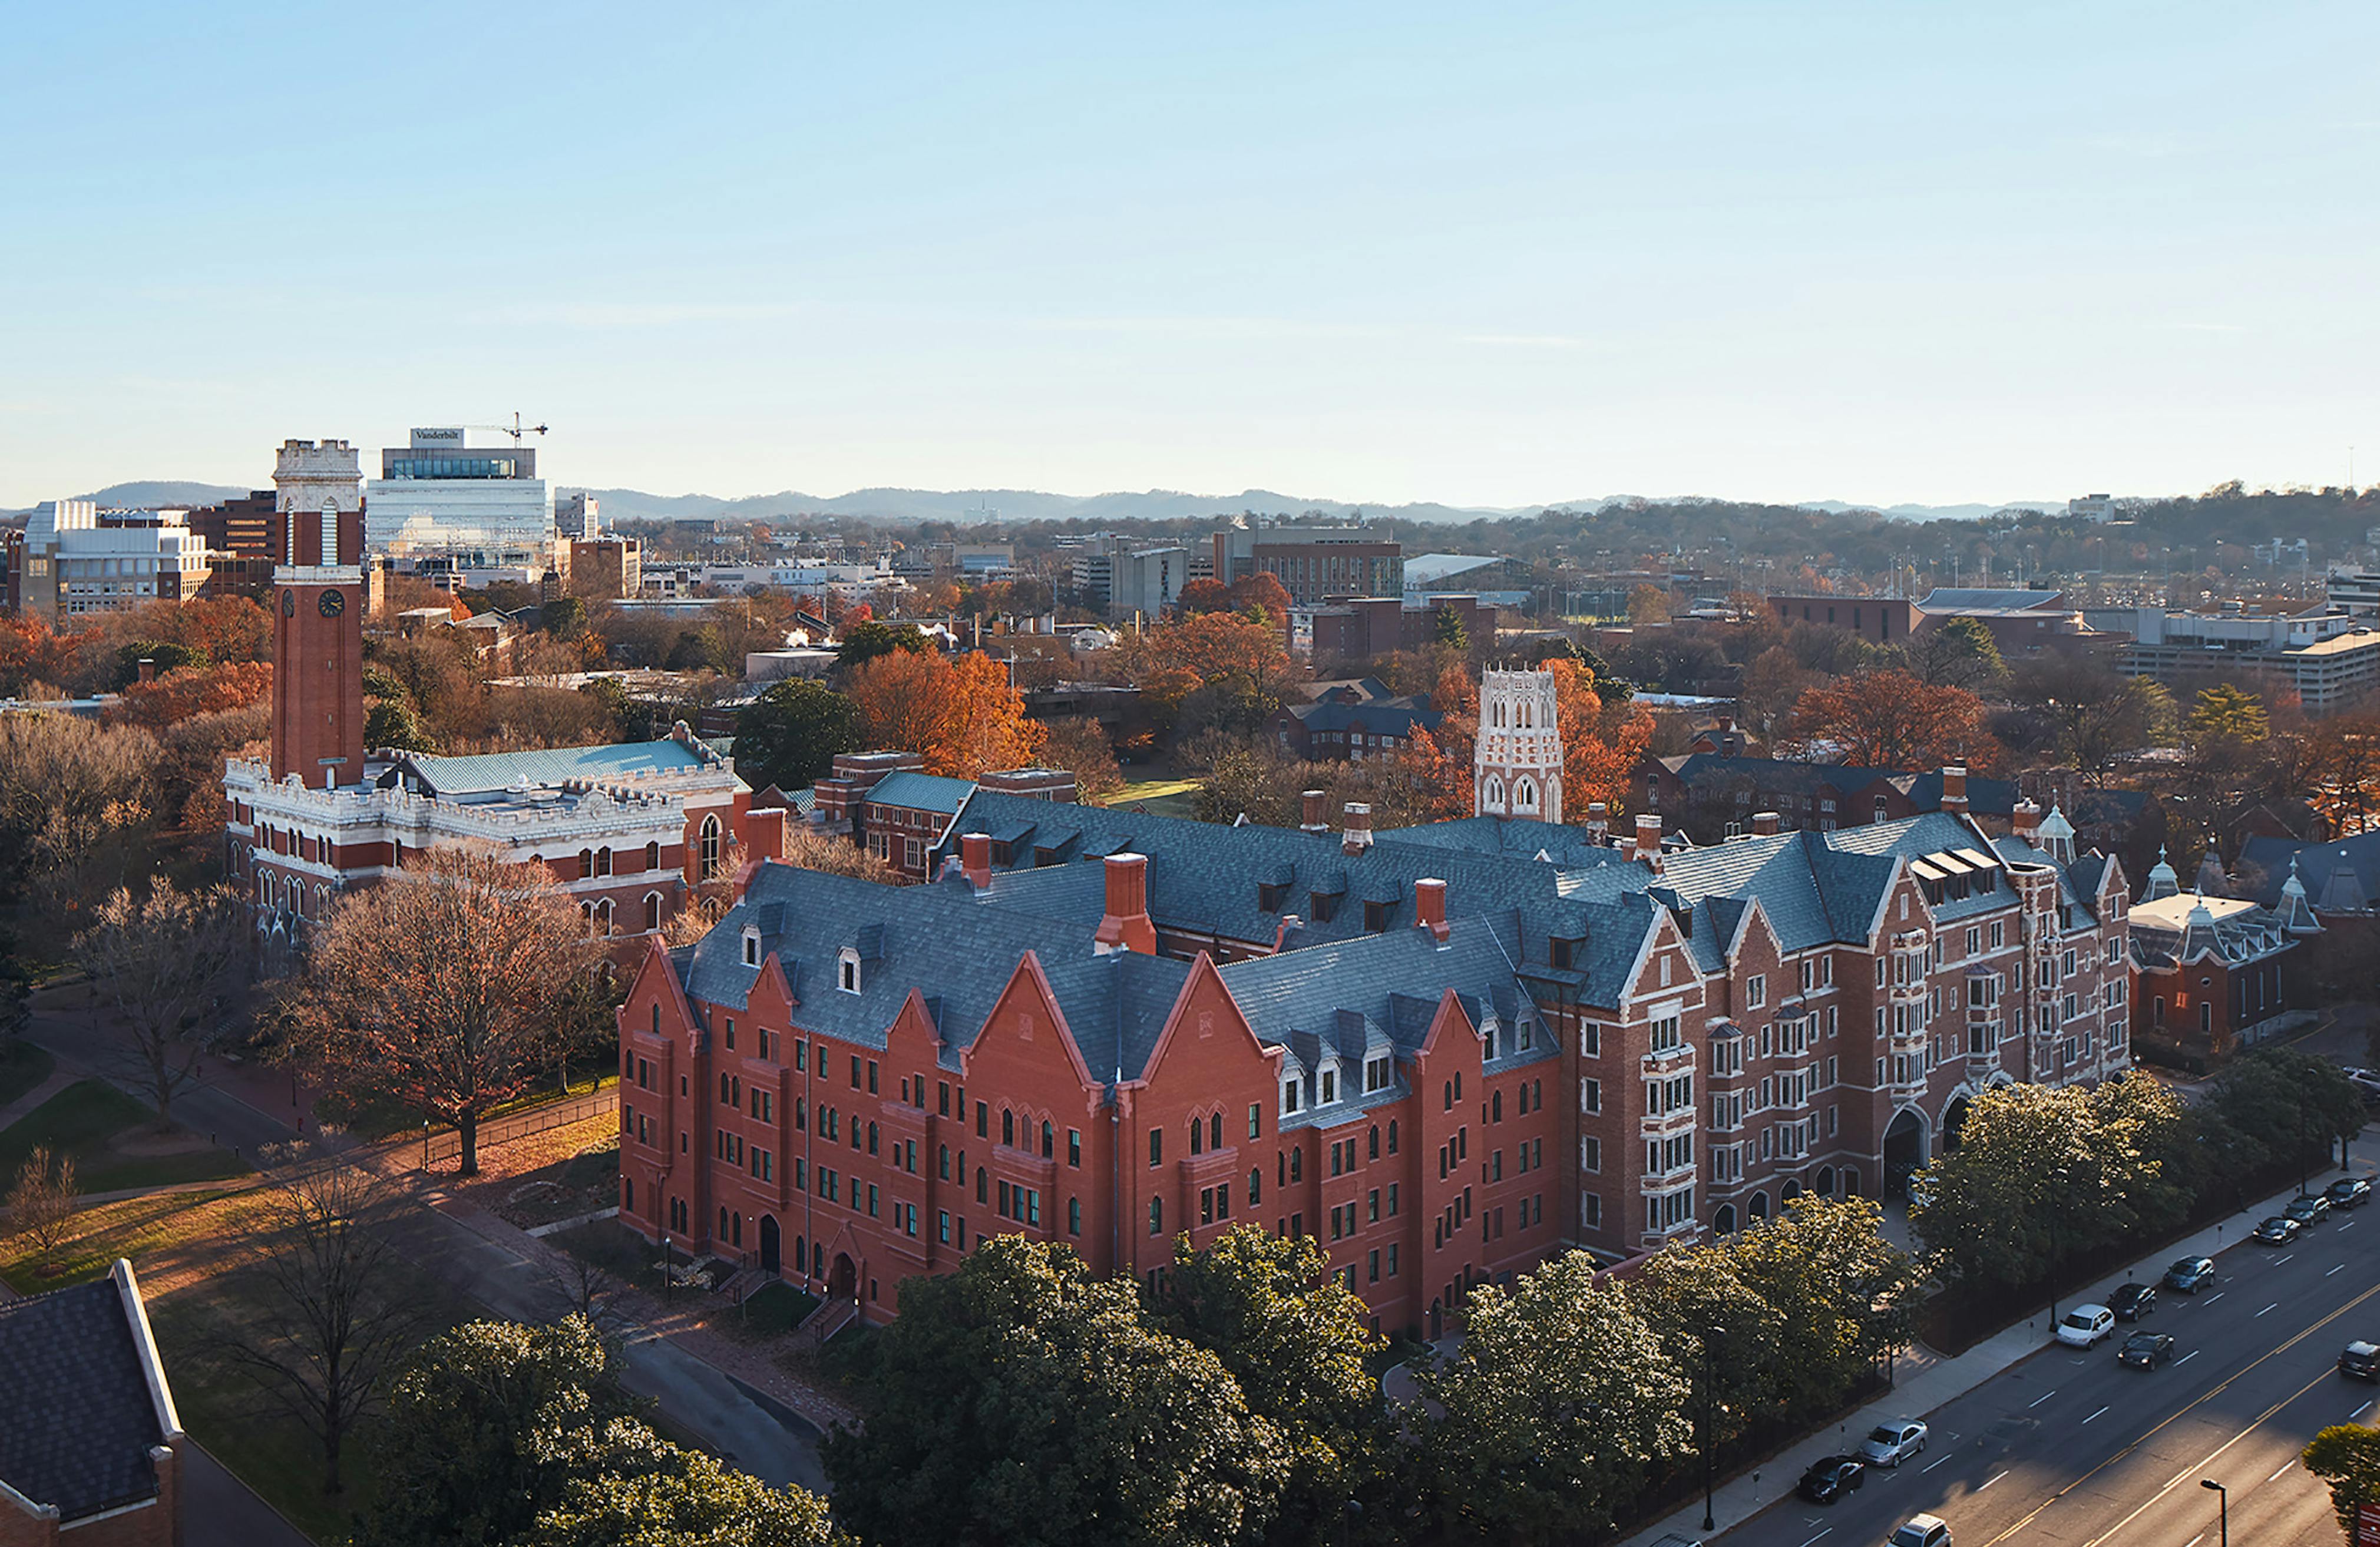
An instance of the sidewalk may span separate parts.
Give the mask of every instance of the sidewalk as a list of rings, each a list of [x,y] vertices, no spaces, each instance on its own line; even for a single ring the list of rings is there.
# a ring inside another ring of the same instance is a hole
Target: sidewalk
[[[2009,1328],[1955,1358],[1944,1358],[1918,1345],[1900,1359],[1896,1388],[1887,1396],[1847,1417],[1837,1435],[1818,1434],[1768,1458],[1717,1489],[1713,1504],[1714,1530],[1704,1532],[1699,1500],[1629,1538],[1622,1547],[1650,1547],[1667,1533],[1703,1542],[1745,1523],[1771,1504],[1790,1497],[1800,1474],[1817,1458],[1840,1449],[1842,1430],[1864,1431],[1888,1419],[1929,1414],[2033,1356],[2055,1347],[2045,1305],[2042,1313]],[[2129,1280],[2155,1283],[2169,1262],[2187,1256],[2216,1256],[2245,1242],[2256,1221],[2279,1212],[2298,1192],[2292,1186],[2077,1292],[2059,1297],[2059,1307],[2106,1300],[2108,1292]],[[2380,1129],[2369,1129],[2350,1147],[2356,1175],[2380,1175]],[[2341,1173],[2317,1169],[2312,1177],[2316,1189]]]

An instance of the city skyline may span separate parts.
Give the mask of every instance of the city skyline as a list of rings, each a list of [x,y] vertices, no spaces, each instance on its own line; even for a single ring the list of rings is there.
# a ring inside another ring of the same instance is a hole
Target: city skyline
[[[6,129],[18,228],[0,272],[17,303],[0,320],[0,508],[140,478],[256,483],[268,449],[291,434],[395,445],[406,426],[528,415],[554,424],[545,459],[558,483],[736,496],[789,489],[1273,490],[1348,502],[1512,507],[1611,492],[1930,505],[2342,481],[2380,446],[2360,262],[2374,232],[2362,201],[2380,124],[2362,101],[2380,15],[2341,5],[2245,15],[2209,6],[1996,9],[1987,18],[1869,6],[1700,6],[1650,18],[1532,7],[1452,20],[1411,8],[1210,9],[1189,30],[1154,14],[934,11],[905,23],[832,14],[682,18],[657,34],[625,9],[527,10],[474,25],[468,46],[349,18],[128,7],[25,18],[26,87]]]

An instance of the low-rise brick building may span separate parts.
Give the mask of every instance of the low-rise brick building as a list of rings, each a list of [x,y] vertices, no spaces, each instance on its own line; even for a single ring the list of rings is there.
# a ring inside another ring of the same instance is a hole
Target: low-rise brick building
[[[119,1259],[105,1277],[29,1298],[0,1301],[0,1547],[176,1547],[182,1541],[183,1433],[131,1264]]]

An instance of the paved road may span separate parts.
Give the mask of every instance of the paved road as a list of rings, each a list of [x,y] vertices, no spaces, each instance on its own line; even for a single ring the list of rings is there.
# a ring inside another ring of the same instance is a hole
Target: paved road
[[[2336,1373],[2338,1351],[2353,1337],[2380,1339],[2380,1208],[2370,1207],[2313,1228],[2291,1249],[2238,1246],[2216,1258],[2222,1279],[2194,1298],[2167,1294],[2144,1324],[2177,1337],[2178,1360],[2149,1373],[2117,1366],[2111,1342],[2090,1351],[2047,1348],[1933,1414],[1930,1449],[1897,1470],[1872,1471],[1864,1487],[1840,1504],[1822,1508],[1788,1497],[1718,1541],[1730,1547],[1862,1547],[1883,1542],[1907,1516],[1927,1510],[1948,1520],[1961,1547],[2054,1543],[2088,1547],[2215,1547],[2219,1499],[2199,1482],[2209,1477],[2228,1486],[2232,1541],[2278,1546],[2337,1541],[2326,1486],[2294,1462],[2299,1450],[2323,1427],[2353,1419],[2373,1422],[2375,1388]],[[1763,1482],[1785,1494],[1794,1479],[1779,1475]]]

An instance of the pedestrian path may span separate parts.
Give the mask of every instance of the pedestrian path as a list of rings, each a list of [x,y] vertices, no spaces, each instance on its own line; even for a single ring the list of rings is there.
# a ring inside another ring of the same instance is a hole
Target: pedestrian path
[[[1901,1358],[1893,1392],[1844,1419],[1840,1431],[1866,1430],[1890,1418],[1925,1416],[1961,1396],[2019,1363],[2051,1347],[2053,1329],[2045,1311],[2010,1327],[1953,1358],[1918,1347]],[[1717,1489],[1712,1504],[1714,1529],[1702,1530],[1703,1507],[1699,1500],[1629,1538],[1622,1547],[1652,1547],[1668,1534],[1700,1542],[1733,1529],[1791,1494],[1801,1473],[1818,1458],[1840,1448],[1840,1437],[1820,1433],[1770,1457]],[[2293,1186],[2059,1300],[2064,1306],[2104,1301],[2116,1286],[2129,1281],[2155,1282],[2173,1260],[2192,1256],[2215,1256],[2247,1240],[2254,1221],[2280,1212],[2298,1192]],[[2352,1174],[2371,1177],[2380,1175],[2380,1139],[2359,1139],[2350,1147]],[[2317,1191],[2326,1176],[2318,1171],[2313,1179]]]
[[[14,1102],[0,1107],[0,1131],[4,1131],[30,1115],[56,1094],[87,1077],[79,1071],[67,1066],[62,1061],[44,1080]]]

